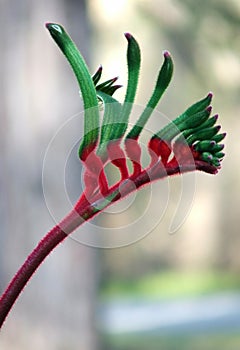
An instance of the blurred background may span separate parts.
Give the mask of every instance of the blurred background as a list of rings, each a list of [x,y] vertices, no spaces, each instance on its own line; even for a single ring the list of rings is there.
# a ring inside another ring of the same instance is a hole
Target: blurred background
[[[177,178],[169,180],[173,192],[167,210],[157,226],[147,237],[126,247],[111,249],[92,248],[69,239],[56,249],[36,273],[18,300],[1,331],[0,348],[6,350],[51,349],[55,350],[76,349],[92,350],[173,349],[240,349],[240,289],[239,180],[240,80],[240,3],[236,0],[148,0],[81,0],[21,1],[0,0],[0,88],[0,220],[1,224],[0,245],[0,292],[2,292],[17,269],[36,244],[54,223],[45,203],[42,188],[42,169],[45,151],[51,138],[64,121],[81,110],[78,88],[69,66],[44,27],[45,22],[61,23],[72,36],[93,72],[102,64],[105,79],[119,74],[119,82],[126,87],[126,41],[122,33],[129,32],[136,37],[142,49],[142,66],[137,103],[142,106],[149,96],[162,60],[162,52],[166,49],[170,51],[175,63],[175,74],[171,85],[159,106],[159,110],[170,118],[174,118],[192,103],[213,91],[215,96],[213,102],[214,112],[219,112],[223,130],[228,132],[223,167],[217,177],[201,173],[195,174],[196,189],[191,210],[185,221],[176,234],[168,235],[169,223],[174,212],[179,183]],[[153,200],[157,209],[161,202],[161,191],[155,190]],[[52,192],[52,203],[61,208],[59,192]],[[72,182],[79,192],[79,176],[72,177]],[[51,180],[54,186],[58,176],[53,167]],[[78,174],[79,165],[76,161],[72,165],[74,173]],[[116,98],[123,99],[123,89],[116,93]],[[133,213],[126,211],[126,222]],[[104,216],[97,219],[103,226]],[[149,223],[153,219],[149,213]]]

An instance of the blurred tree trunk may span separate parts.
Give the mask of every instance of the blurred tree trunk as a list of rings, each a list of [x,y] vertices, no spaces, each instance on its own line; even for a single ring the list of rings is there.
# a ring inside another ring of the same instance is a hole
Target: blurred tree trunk
[[[41,174],[45,150],[51,138],[60,125],[72,115],[81,110],[80,101],[76,83],[66,62],[44,28],[44,23],[51,21],[62,23],[81,48],[82,53],[89,58],[88,46],[89,32],[85,1],[76,1],[58,0],[34,2],[28,0],[16,1],[2,0],[0,7],[1,72],[0,119],[0,186],[1,194],[0,215],[1,225],[0,248],[0,287],[1,293],[14,273],[45,232],[55,224],[48,212],[43,196]],[[78,244],[68,238],[47,260],[36,274],[25,290],[9,317],[1,334],[0,348],[23,349],[77,349],[92,350],[96,348],[96,336],[94,321],[95,292],[97,283],[94,250]],[[53,200],[60,209],[59,193],[53,193]],[[78,177],[72,177],[78,191],[80,185]],[[51,181],[55,182],[57,175],[53,170]]]

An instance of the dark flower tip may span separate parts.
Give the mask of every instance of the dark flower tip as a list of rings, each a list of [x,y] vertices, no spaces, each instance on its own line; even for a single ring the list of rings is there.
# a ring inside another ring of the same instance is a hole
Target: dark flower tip
[[[169,52],[170,51],[165,50],[163,53],[163,54],[165,58],[169,58],[171,56]]]
[[[127,40],[130,40],[132,37],[133,36],[129,33],[128,32],[124,33],[124,34]]]

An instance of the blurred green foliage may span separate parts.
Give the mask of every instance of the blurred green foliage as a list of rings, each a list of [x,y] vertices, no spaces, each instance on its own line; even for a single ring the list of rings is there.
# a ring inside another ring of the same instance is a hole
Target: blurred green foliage
[[[236,333],[228,334],[206,334],[186,336],[161,336],[153,335],[149,336],[143,335],[138,336],[128,335],[111,337],[109,336],[104,338],[105,344],[104,350],[157,350],[161,349],[166,350],[182,350],[180,349],[188,350],[217,350],[215,349],[239,350],[240,335]]]
[[[240,291],[240,280],[237,274],[220,271],[197,271],[193,272],[170,270],[168,271],[146,275],[140,278],[122,279],[113,279],[106,281],[102,288],[102,299],[117,298],[132,298],[136,299],[138,298],[151,299],[174,298],[196,296],[231,290]]]

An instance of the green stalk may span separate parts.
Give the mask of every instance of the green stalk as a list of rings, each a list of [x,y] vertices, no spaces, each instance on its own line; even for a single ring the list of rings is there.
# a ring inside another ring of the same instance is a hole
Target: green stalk
[[[79,155],[82,160],[83,156],[84,151],[95,148],[98,140],[99,134],[99,116],[98,101],[94,84],[90,74],[87,66],[81,54],[74,43],[70,37],[66,32],[63,27],[58,24],[51,23],[47,23],[46,26],[50,33],[52,37],[63,53],[66,57],[73,70],[78,82],[82,95],[85,114],[84,117],[84,137],[81,143],[79,150]]]
[[[124,134],[127,128],[128,124],[128,120],[131,112],[137,89],[139,75],[141,60],[141,55],[139,45],[135,39],[130,33],[126,33],[125,36],[128,41],[127,57],[128,73],[128,83],[125,97],[121,113],[119,116],[119,124],[114,127],[111,134],[111,140],[118,139],[120,140]]]
[[[138,138],[143,128],[147,122],[153,111],[163,94],[167,88],[171,80],[173,72],[173,62],[169,53],[165,51],[164,56],[164,61],[159,73],[155,87],[151,97],[150,98],[147,104],[147,105],[136,123],[128,134],[127,138],[139,139]]]

